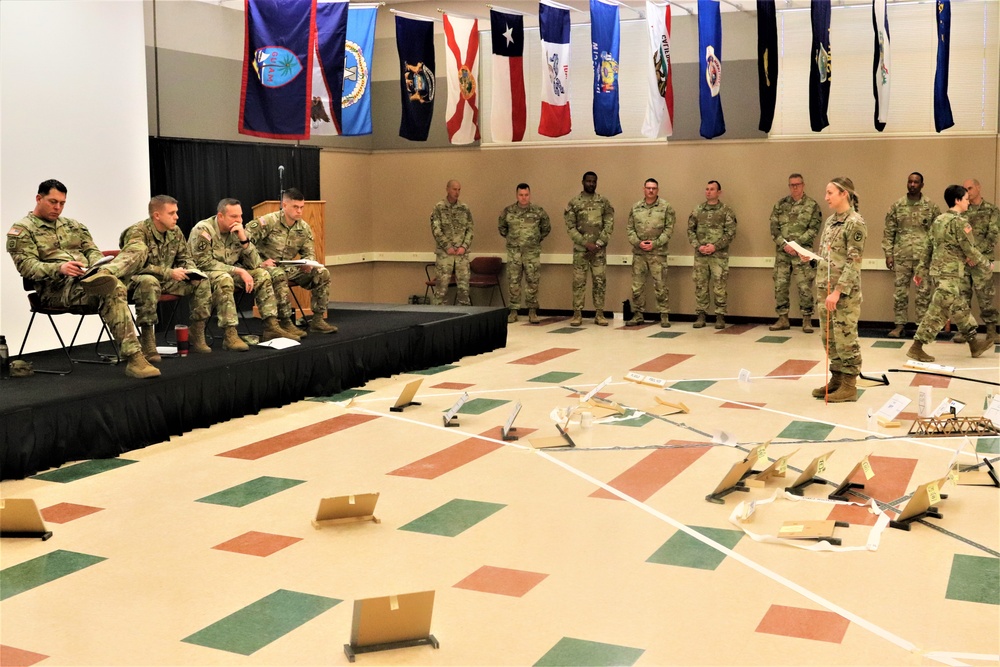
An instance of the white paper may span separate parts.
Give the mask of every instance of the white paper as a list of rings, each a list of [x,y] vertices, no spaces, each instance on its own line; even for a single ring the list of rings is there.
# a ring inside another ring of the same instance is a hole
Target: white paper
[[[785,243],[791,247],[795,252],[801,256],[804,256],[811,260],[822,260],[822,257],[818,255],[814,252],[808,249],[803,247],[795,241],[790,241],[786,240]]]
[[[293,340],[289,338],[279,337],[266,342],[259,343],[256,347],[273,348],[271,349],[282,350],[302,344],[298,341]]]
[[[955,366],[948,366],[909,359],[903,364],[908,367],[920,370],[938,373],[942,373],[953,374],[955,370]]]
[[[291,266],[306,266],[322,268],[324,265],[314,260],[306,259],[299,259],[295,260],[282,260],[277,262],[278,265]]]
[[[912,400],[900,394],[895,394],[875,413],[887,420],[894,420],[899,413],[908,405],[912,402]]]
[[[448,422],[456,416],[463,405],[469,400],[469,396],[466,391],[459,399],[444,415],[445,422]]]
[[[613,377],[609,376],[604,380],[596,386],[589,392],[585,395],[580,398],[580,403],[586,403],[592,398],[601,390],[611,383]]]
[[[1000,427],[1000,394],[992,395],[992,399],[983,416],[992,421],[994,425]]]
[[[935,409],[932,414],[933,417],[950,414],[953,406],[956,414],[960,413],[966,404],[951,398],[946,398]]]

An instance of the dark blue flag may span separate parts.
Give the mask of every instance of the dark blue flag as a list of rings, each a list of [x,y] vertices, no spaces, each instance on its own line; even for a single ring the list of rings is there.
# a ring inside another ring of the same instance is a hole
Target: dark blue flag
[[[940,132],[953,126],[954,122],[948,94],[948,85],[950,50],[951,6],[950,8],[950,0],[937,0],[937,60],[934,84],[934,122],[936,131]]]
[[[776,103],[776,96],[778,77],[778,46],[776,16],[776,9],[774,0],[757,0],[757,36],[758,78],[760,113],[759,129],[763,132],[770,132],[772,126]]]
[[[433,115],[435,91],[434,21],[405,18],[397,14],[395,18],[396,22],[396,39],[400,70],[400,89],[402,110],[399,134],[403,138],[414,141],[426,141]]]
[[[310,137],[310,100],[312,85],[312,62],[315,45],[315,0],[245,0],[245,41],[239,124],[239,133],[254,136],[281,139],[305,139]]]
[[[830,0],[811,0],[812,41],[809,86],[809,108],[811,129],[815,132],[819,132],[829,125],[828,114],[831,74],[830,34],[831,14]]]
[[[720,8],[718,0],[698,0],[699,54],[700,66],[699,100],[701,117],[700,134],[705,138],[710,139],[725,133],[725,124],[721,100],[722,54],[722,42]]]
[[[590,0],[592,51],[594,78],[593,114],[595,133],[599,136],[613,136],[622,133],[619,115],[619,66],[620,34],[619,11],[617,4],[608,4],[599,0]]]
[[[313,92],[311,100],[311,117],[313,133],[337,135],[341,133],[342,123],[342,103],[348,6],[348,2],[323,2],[316,5],[316,45],[317,55],[313,70]]]

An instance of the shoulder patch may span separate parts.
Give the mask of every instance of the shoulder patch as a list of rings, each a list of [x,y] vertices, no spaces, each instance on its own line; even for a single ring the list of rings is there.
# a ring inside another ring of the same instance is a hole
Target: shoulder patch
[[[964,232],[969,235],[972,231],[972,225],[967,222],[964,226]]]
[[[207,240],[211,241],[211,235],[206,231],[201,231],[201,236]]]
[[[857,242],[861,242],[863,238],[863,235],[861,231],[856,231],[854,237],[854,241]]]
[[[20,227],[14,226],[9,230],[8,235],[9,236],[19,236],[24,230]]]

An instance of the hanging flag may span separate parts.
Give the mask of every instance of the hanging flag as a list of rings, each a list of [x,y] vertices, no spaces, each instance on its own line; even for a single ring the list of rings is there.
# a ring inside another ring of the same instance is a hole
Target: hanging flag
[[[316,56],[313,63],[312,73],[313,77],[310,110],[311,129],[313,134],[322,135],[341,135],[342,119],[342,105],[348,4],[346,0],[332,2],[316,3]],[[331,104],[331,100],[335,100],[336,104]]]
[[[569,100],[570,10],[540,2],[539,9],[539,22],[542,53],[542,77],[541,112],[538,133],[544,136],[555,137],[567,135],[571,130],[571,117]]]
[[[427,141],[434,108],[435,88],[435,78],[434,25],[432,20],[426,20],[407,18],[397,14],[395,18],[396,32],[396,42],[399,59],[400,73],[401,116],[399,136],[412,141]]]
[[[937,60],[934,84],[934,122],[936,131],[940,132],[953,126],[954,122],[948,94],[948,85],[950,49],[951,8],[949,0],[937,0]]]
[[[478,20],[457,17],[444,14],[444,31],[446,38],[446,64],[448,76],[448,107],[450,111],[447,121],[448,138],[452,144],[467,144],[480,140],[478,98],[478,61],[479,43]]]
[[[646,17],[649,36],[648,62],[646,68],[649,93],[647,109],[642,128],[643,135],[650,138],[667,137],[672,135],[673,114],[673,88],[671,55],[670,48],[671,10],[669,5],[659,5],[650,0],[646,0]]]
[[[812,42],[810,68],[809,93],[810,125],[813,132],[819,132],[829,125],[828,114],[831,73],[830,31],[831,13],[830,0],[811,0]]]
[[[523,25],[523,16],[490,9],[492,55],[492,79],[491,132],[493,141],[503,143],[522,142],[526,127],[526,99],[523,66],[524,36]]]
[[[776,104],[778,75],[778,42],[775,0],[757,0],[757,35],[758,81],[760,112],[759,131],[770,132],[772,126]]]
[[[277,139],[307,139],[310,135],[310,108],[312,59],[314,54],[315,0],[246,0],[245,13],[245,41],[238,131],[242,134]]]
[[[875,99],[874,124],[876,130],[882,132],[885,128],[889,112],[890,76],[891,63],[890,48],[890,39],[886,0],[873,0],[874,53],[873,58],[873,92]]]
[[[700,63],[699,101],[701,117],[700,133],[703,138],[710,139],[725,133],[725,124],[721,100],[722,56],[722,41],[720,7],[718,0],[698,0],[699,55]]]
[[[614,136],[622,132],[619,115],[619,71],[620,37],[619,9],[617,4],[609,4],[601,0],[590,0],[592,56],[594,71],[594,81],[593,114],[595,133],[599,136]]]
[[[361,7],[350,7],[348,14],[345,53],[344,78],[344,89],[342,99],[342,133],[347,136],[367,135],[372,133],[371,104],[371,78],[376,14],[377,8]]]

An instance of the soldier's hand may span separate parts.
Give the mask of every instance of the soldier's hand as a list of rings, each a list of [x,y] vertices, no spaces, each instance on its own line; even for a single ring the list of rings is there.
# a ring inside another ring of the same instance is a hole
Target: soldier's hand
[[[643,251],[648,251],[652,250],[653,246],[653,242],[650,240],[642,240],[639,245],[640,249],[645,250]]]
[[[887,268],[891,270],[894,268],[894,261],[892,257],[887,256],[885,259],[885,263]]]
[[[453,247],[449,246],[446,250],[447,255],[455,255],[457,250]]]
[[[261,263],[262,268],[263,267],[268,268],[276,266],[276,261],[270,258]]]
[[[788,254],[793,256],[797,255],[797,253],[790,245],[786,244],[785,244],[783,248],[784,252]]]
[[[254,288],[254,280],[251,274],[246,270],[241,268],[237,268],[236,272],[244,284],[245,292],[250,294]]]
[[[84,274],[87,268],[79,261],[71,260],[60,265],[59,270],[60,274],[72,277],[77,277]]]
[[[456,254],[460,256],[464,255],[466,251],[464,247],[460,246],[456,248]]]
[[[841,294],[839,290],[834,290],[826,297],[825,302],[825,307],[827,311],[835,311]]]
[[[919,287],[923,281],[920,275],[914,275],[913,280],[914,284]]]
[[[596,243],[592,242],[586,242],[585,245],[586,251],[589,253],[593,253],[599,249],[599,247]]]
[[[184,281],[187,277],[187,273],[186,269],[182,268],[175,268],[171,270],[170,275],[171,279],[178,282]]]

